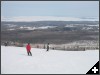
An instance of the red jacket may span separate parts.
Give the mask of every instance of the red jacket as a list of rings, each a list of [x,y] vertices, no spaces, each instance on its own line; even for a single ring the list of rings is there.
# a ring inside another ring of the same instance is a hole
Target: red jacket
[[[29,45],[26,46],[27,51],[30,51],[31,50],[31,46]]]

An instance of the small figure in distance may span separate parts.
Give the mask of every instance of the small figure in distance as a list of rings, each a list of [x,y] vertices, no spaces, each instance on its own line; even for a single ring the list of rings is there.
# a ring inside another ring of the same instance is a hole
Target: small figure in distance
[[[44,50],[45,48],[45,43],[44,45]]]
[[[54,50],[54,46],[52,49]]]
[[[39,45],[37,45],[37,48],[39,48]]]
[[[47,51],[49,51],[49,42],[47,45]]]
[[[29,42],[26,46],[27,52],[29,57],[30,54],[32,57],[31,48],[30,44]]]
[[[5,42],[4,45],[7,46],[8,42]]]

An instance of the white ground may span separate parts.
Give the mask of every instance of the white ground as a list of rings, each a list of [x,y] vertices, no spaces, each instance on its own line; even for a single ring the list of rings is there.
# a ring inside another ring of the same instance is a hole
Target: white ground
[[[95,50],[79,51],[67,51],[51,50],[48,52],[47,53],[45,49],[42,49],[32,48],[32,52],[33,56],[27,56],[26,50],[25,47],[13,47],[7,46],[9,47],[1,46],[1,74],[86,74],[89,69],[95,64],[96,64],[97,61],[99,61],[99,50]]]

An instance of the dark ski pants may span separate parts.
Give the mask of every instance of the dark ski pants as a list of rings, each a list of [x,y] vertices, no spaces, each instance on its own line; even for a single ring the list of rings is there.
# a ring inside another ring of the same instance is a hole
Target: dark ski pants
[[[49,48],[47,48],[47,51],[49,51]]]
[[[30,54],[32,57],[32,53],[29,51],[27,52],[29,57]]]

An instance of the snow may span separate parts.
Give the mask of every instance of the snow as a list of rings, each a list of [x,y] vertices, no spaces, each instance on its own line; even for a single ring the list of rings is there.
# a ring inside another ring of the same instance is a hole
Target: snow
[[[91,27],[83,27],[82,30],[83,30],[86,29],[84,30],[94,29]]]
[[[99,50],[95,50],[79,51],[65,51],[55,50],[51,50],[48,52],[47,53],[45,49],[33,48],[31,49],[32,55],[33,56],[27,56],[26,50],[25,47],[16,47],[10,46],[4,47],[6,46],[1,46],[1,74],[86,74],[89,70],[89,69],[93,67],[93,65],[95,65],[98,60],[99,62]]]
[[[42,29],[54,28],[58,26],[47,26],[35,27],[24,27],[22,26],[18,29],[24,29],[29,30]]]
[[[43,29],[54,28],[58,26],[43,26],[41,27],[36,28],[39,29]]]
[[[70,25],[66,25],[65,27],[75,27],[74,24],[68,24]]]
[[[99,27],[99,24],[95,25],[87,25],[90,26],[95,26]]]
[[[36,28],[32,27],[24,27],[22,26],[18,29],[23,29],[30,30],[34,30]]]

